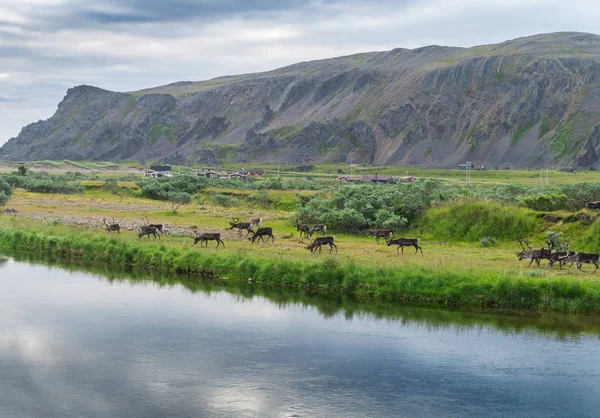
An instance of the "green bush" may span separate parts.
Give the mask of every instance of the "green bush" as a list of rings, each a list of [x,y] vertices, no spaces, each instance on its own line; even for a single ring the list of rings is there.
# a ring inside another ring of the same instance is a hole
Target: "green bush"
[[[182,175],[180,176],[173,177],[145,178],[137,182],[138,186],[140,187],[142,196],[152,199],[159,200],[168,200],[171,193],[186,193],[192,195],[209,186],[209,180],[205,178],[192,175]]]
[[[78,181],[73,179],[73,173],[68,174],[53,175],[43,172],[33,173],[28,171],[27,175],[22,175],[14,173],[4,176],[3,179],[11,188],[22,188],[28,191],[42,193],[71,194],[83,193],[84,189]]]
[[[550,211],[565,210],[569,208],[566,195],[562,194],[540,194],[542,195],[528,196],[521,199],[522,203],[529,208],[534,210],[541,211]]]
[[[238,206],[240,205],[240,201],[236,198],[222,194],[215,194],[211,196],[211,198],[212,202],[217,205],[229,208],[229,207]]]
[[[171,192],[168,196],[168,201],[171,203],[173,212],[176,212],[179,207],[187,204],[191,203],[192,199],[191,195],[189,193],[181,192]]]
[[[482,247],[495,247],[497,244],[497,242],[495,238],[494,237],[484,236],[486,237],[481,237],[479,240],[481,248]]]
[[[6,195],[4,191],[0,191],[0,206],[5,206],[8,201],[10,197],[11,196]]]
[[[345,232],[357,232],[369,226],[398,229],[410,224],[423,214],[430,207],[431,203],[445,198],[442,184],[435,181],[426,180],[421,182],[392,184],[388,185],[356,184],[344,185],[336,189],[325,190],[312,199],[299,195],[300,205],[295,214],[295,218],[310,223],[324,223],[333,230],[339,230]]]
[[[278,209],[281,203],[281,197],[271,198],[267,190],[260,190],[246,197],[246,201],[250,206],[263,208],[267,209],[271,208],[274,209]]]

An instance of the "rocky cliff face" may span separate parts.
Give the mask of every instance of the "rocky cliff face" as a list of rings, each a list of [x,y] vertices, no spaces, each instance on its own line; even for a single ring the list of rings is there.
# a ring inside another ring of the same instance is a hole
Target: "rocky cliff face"
[[[221,78],[203,82],[183,82],[131,93],[116,93],[88,86],[71,88],[52,118],[29,125],[0,149],[0,160],[70,159],[109,160],[157,160],[173,163],[217,163],[221,160],[301,163],[323,161],[451,166],[466,160],[488,165],[519,167],[558,166],[600,167],[600,36],[577,33],[558,33],[518,39],[500,44],[465,49],[433,46],[411,50],[397,49],[387,52],[362,54],[294,65],[266,73]]]

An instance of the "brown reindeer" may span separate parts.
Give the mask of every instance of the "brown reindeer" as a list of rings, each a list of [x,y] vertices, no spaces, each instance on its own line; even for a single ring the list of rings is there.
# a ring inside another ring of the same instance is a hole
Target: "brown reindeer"
[[[262,226],[262,224],[263,220],[261,216],[260,218],[255,218],[250,220],[250,224],[253,226]]]
[[[300,221],[296,223],[297,229],[300,233],[300,239],[308,238],[309,237],[310,229],[310,225],[302,223]]]
[[[318,237],[308,245],[307,244],[307,249],[309,249],[312,253],[316,254],[317,247],[319,251],[319,255],[321,252],[321,246],[324,245],[329,245],[330,249],[329,253],[331,253],[334,247],[335,247],[337,254],[337,247],[334,242],[334,237],[332,236],[327,236],[323,237]]]
[[[274,235],[272,233],[272,228],[270,227],[261,227],[254,232],[252,237],[247,239],[253,243],[258,239],[258,241],[263,240],[264,242],[264,236],[267,236],[266,243],[270,239],[272,239],[272,243],[274,243],[274,239],[275,239]]]
[[[143,224],[138,228],[139,232],[138,236],[140,239],[147,235],[148,239],[149,239],[151,234],[156,240],[156,238],[160,239],[160,232],[157,227],[149,225],[147,218],[142,218]]]
[[[238,230],[238,234],[241,235],[243,229],[247,231],[246,237],[251,233],[253,233],[253,224],[250,222],[239,222],[239,218],[236,218],[232,217],[232,221],[229,222],[230,226],[228,229],[232,230],[237,228]]]
[[[538,267],[540,266],[540,261],[544,259],[548,258],[552,251],[542,248],[534,251],[527,240],[518,240],[522,247],[522,251],[516,254],[518,255],[520,261],[524,259],[529,259],[531,260],[528,266],[530,266],[535,261]],[[527,245],[527,249],[524,247],[523,242]]]
[[[312,235],[316,232],[318,237],[320,231],[324,235],[327,231],[326,225],[321,224],[317,224],[312,227],[309,233],[309,236],[312,237]]]
[[[586,202],[585,204],[588,209],[594,209],[600,211],[600,201],[594,201],[592,202]]]
[[[401,247],[403,252],[404,246],[412,246],[416,249],[415,253],[416,255],[420,249],[422,255],[424,256],[422,249],[419,244],[420,242],[420,238],[399,238],[395,239],[391,239],[387,241],[387,246],[397,245],[397,253]]]
[[[161,235],[157,228],[147,226],[149,227],[144,227],[140,228],[138,236],[140,237],[138,238],[142,238],[146,235],[149,239],[152,234],[156,240],[157,236],[159,240]]]
[[[600,254],[588,253],[576,253],[576,254],[563,258],[562,261],[563,264],[569,263],[573,264],[574,262],[577,266],[577,270],[583,271],[582,266],[584,263],[589,264],[593,264],[595,267],[594,274],[600,267],[599,263],[600,259]]]
[[[387,240],[391,240],[393,237],[393,231],[389,229],[377,229],[375,230],[369,230],[368,229],[367,234],[375,237],[376,242],[379,243],[381,238],[384,238],[387,242]]]
[[[204,234],[197,235],[194,240],[194,244],[195,246],[197,242],[200,242],[201,246],[202,246],[203,241],[208,247],[208,242],[209,240],[213,240],[217,241],[217,249],[221,243],[225,249],[225,246],[223,241],[222,241],[220,237],[220,233],[202,233]]]
[[[165,235],[169,233],[169,231],[165,224],[151,224],[146,216],[141,219],[144,221],[144,226],[145,228],[152,227],[156,228],[160,234]]]
[[[112,223],[107,225],[106,218],[103,218],[103,223],[104,223],[106,227],[106,231],[110,234],[112,232],[116,232],[120,234],[120,230],[121,228],[119,224],[115,222],[114,218],[112,219]]]

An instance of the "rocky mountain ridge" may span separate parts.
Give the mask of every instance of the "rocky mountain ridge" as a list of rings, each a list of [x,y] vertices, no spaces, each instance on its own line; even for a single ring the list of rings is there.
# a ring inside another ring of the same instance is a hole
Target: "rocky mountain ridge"
[[[296,163],[324,161],[389,164],[415,164],[436,167],[451,167],[466,160],[488,165],[530,168],[553,166],[598,167],[600,161],[600,36],[581,33],[555,33],[516,39],[499,44],[466,48],[434,46],[367,53],[296,64],[269,72],[219,78],[202,82],[182,82],[129,93],[112,92],[89,86],[70,88],[52,118],[26,126],[18,136],[8,141],[0,150],[1,160],[153,160],[174,163],[195,163],[217,164],[221,161],[239,161]]]

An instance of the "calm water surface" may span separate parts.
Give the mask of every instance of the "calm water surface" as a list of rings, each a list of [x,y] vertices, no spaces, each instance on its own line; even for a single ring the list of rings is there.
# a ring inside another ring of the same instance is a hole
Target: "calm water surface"
[[[0,417],[470,417],[598,417],[600,413],[600,327],[588,320],[565,321],[458,313],[393,305],[381,306],[286,295],[275,289],[262,292],[247,286],[226,289],[212,285],[165,285],[166,280],[129,280],[127,273],[111,273],[110,278],[97,274],[11,260],[0,262]]]

